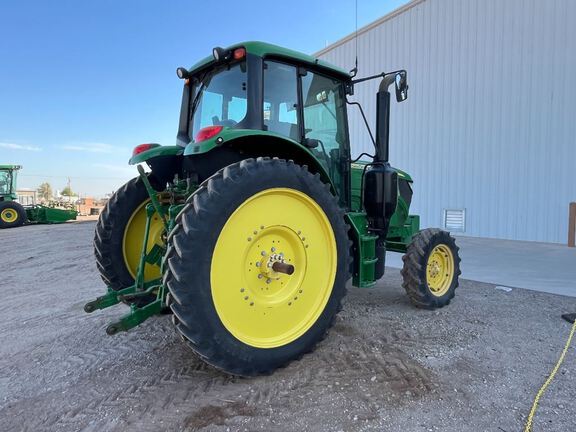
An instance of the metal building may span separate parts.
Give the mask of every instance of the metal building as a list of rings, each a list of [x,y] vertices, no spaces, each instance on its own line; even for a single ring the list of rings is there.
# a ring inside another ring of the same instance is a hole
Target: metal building
[[[448,226],[467,235],[510,239],[565,243],[567,238],[569,201],[576,201],[576,0],[413,0],[390,14],[358,30],[357,42],[352,34],[318,52],[316,56],[348,69],[353,68],[357,43],[359,77],[402,68],[408,69],[409,99],[400,105],[393,102],[390,157],[392,165],[407,170],[415,179],[414,212],[422,214],[422,226]],[[362,123],[350,106],[352,147],[355,153],[373,151]],[[357,84],[355,98],[362,102],[371,124],[375,124],[375,94],[378,83]]]

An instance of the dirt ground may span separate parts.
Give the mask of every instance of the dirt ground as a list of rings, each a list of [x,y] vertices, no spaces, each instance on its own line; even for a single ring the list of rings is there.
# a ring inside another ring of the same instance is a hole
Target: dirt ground
[[[107,323],[127,310],[123,306],[87,315],[82,304],[105,291],[92,258],[93,221],[55,226],[32,226],[0,231],[1,264],[0,343],[0,431],[428,431],[520,431],[534,395],[559,356],[571,326],[559,318],[561,313],[576,311],[576,299],[516,289],[510,292],[497,290],[491,285],[463,280],[452,305],[436,312],[413,309],[402,290],[399,271],[392,268],[374,290],[350,289],[345,306],[329,336],[312,353],[269,376],[247,379],[224,375],[195,358],[175,334],[168,316],[155,318],[128,333],[109,338],[104,330]],[[576,347],[572,347],[560,372],[543,399],[535,421],[534,431],[576,431]]]

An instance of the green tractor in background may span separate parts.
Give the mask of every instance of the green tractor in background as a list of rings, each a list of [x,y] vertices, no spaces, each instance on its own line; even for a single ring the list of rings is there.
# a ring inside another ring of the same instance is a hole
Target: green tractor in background
[[[20,203],[16,201],[17,197],[16,193],[17,177],[17,173],[22,167],[18,165],[0,165],[0,228],[8,228],[21,226],[26,222],[27,218],[25,209]]]
[[[22,167],[19,165],[0,165],[0,229],[18,227],[26,223],[54,224],[76,219],[78,212],[74,210],[59,209],[36,204],[24,206],[17,201],[17,173]]]
[[[176,331],[203,360],[229,373],[248,376],[268,373],[311,350],[327,333],[341,307],[349,278],[356,287],[371,287],[384,275],[386,250],[405,253],[402,274],[406,291],[415,306],[432,309],[446,306],[454,296],[460,275],[458,249],[451,235],[438,229],[419,229],[419,216],[409,215],[413,181],[407,173],[391,167],[387,159],[391,84],[399,102],[407,98],[406,70],[354,80],[350,73],[315,58],[291,50],[259,42],[246,42],[224,49],[215,47],[213,54],[188,69],[178,67],[177,74],[184,82],[177,145],[141,144],[135,148],[129,164],[138,165],[139,176],[121,187],[110,199],[97,224],[94,243],[97,266],[108,289],[106,294],[84,305],[87,313],[123,302],[131,306],[129,313],[106,328],[110,335],[133,328],[151,316],[171,311]],[[377,96],[377,121],[372,160],[362,162],[351,160],[346,97],[353,94],[355,85],[370,79],[382,79]],[[145,174],[143,163],[151,169]]]

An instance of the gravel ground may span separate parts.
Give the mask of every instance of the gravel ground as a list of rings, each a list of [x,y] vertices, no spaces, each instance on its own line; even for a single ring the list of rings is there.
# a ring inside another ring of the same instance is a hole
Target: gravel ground
[[[463,280],[451,306],[435,312],[414,309],[403,292],[399,271],[392,268],[374,290],[350,289],[344,309],[326,340],[312,353],[269,376],[249,379],[226,376],[201,362],[179,341],[167,316],[155,318],[128,333],[108,338],[104,331],[107,322],[127,311],[123,306],[88,315],[83,312],[82,305],[105,290],[96,270],[91,249],[94,221],[53,226],[32,226],[0,231],[2,254],[0,321],[0,431],[198,431],[520,431],[534,395],[556,361],[569,332],[569,325],[560,319],[560,313],[576,311],[576,299],[516,289],[510,292],[496,291],[493,285]],[[543,399],[535,421],[534,431],[576,431],[576,349],[572,347],[560,372]]]

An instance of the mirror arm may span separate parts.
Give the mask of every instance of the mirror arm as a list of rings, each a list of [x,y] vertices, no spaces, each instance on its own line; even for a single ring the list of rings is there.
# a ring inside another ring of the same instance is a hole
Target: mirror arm
[[[383,72],[379,74],[374,75],[353,80],[351,80],[352,85],[353,84],[360,83],[366,81],[380,78],[384,78],[384,80],[391,80],[388,84],[388,86],[392,83],[394,82],[396,74],[404,72],[404,73],[407,71],[403,70],[396,70],[398,71],[388,72]]]

